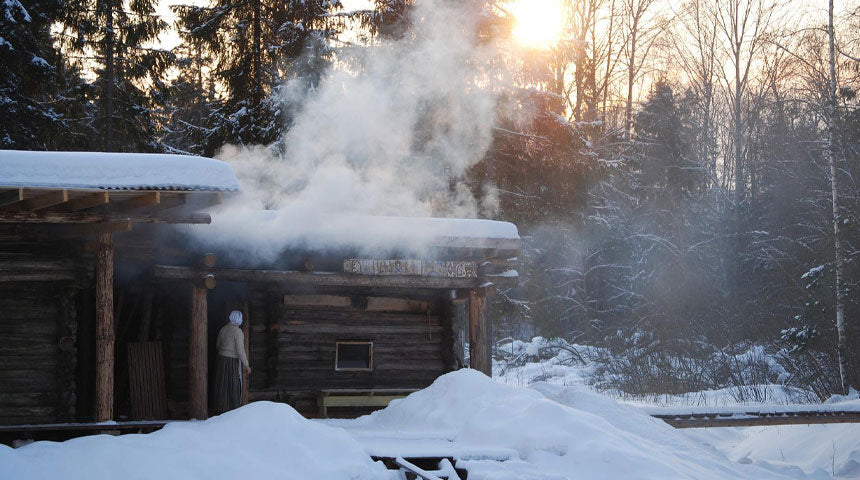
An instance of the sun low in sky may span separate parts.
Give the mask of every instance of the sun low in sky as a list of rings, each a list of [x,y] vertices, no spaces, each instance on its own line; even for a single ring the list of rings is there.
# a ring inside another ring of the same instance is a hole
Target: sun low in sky
[[[550,49],[560,40],[565,22],[563,0],[512,0],[507,7],[509,12],[513,15],[515,24],[512,33],[515,40],[525,47],[535,49]]]

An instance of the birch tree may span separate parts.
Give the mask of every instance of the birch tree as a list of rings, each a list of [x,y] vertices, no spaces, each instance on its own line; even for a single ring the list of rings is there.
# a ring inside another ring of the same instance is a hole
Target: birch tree
[[[623,0],[623,23],[626,36],[623,49],[626,61],[627,73],[625,114],[625,132],[628,138],[632,132],[633,120],[634,85],[651,48],[657,38],[659,31],[659,26],[649,10],[654,5],[654,0]]]
[[[720,38],[720,43],[728,58],[729,70],[720,69],[720,74],[726,96],[728,100],[731,124],[731,142],[733,149],[734,202],[735,218],[734,222],[735,246],[735,273],[732,283],[735,287],[735,296],[737,302],[741,275],[740,260],[743,252],[744,212],[746,198],[745,149],[744,133],[747,119],[744,114],[744,102],[750,89],[754,66],[767,43],[765,36],[768,31],[776,6],[771,0],[726,0],[716,3],[716,23]]]
[[[845,263],[841,241],[841,231],[842,217],[840,208],[838,150],[838,135],[839,127],[837,105],[837,88],[834,16],[834,0],[829,0],[828,7],[828,38],[829,62],[826,116],[827,134],[826,156],[830,171],[831,194],[835,265],[835,274],[836,306],[835,319],[838,337],[837,352],[841,385],[844,394],[848,393],[851,386],[849,381],[848,364],[848,343],[845,322],[845,295],[843,283]]]

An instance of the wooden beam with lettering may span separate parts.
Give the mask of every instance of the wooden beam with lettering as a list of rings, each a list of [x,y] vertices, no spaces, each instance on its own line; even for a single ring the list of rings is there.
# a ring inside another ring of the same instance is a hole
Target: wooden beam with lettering
[[[325,287],[351,287],[425,289],[474,289],[493,283],[502,288],[516,285],[500,284],[495,282],[488,282],[485,278],[454,278],[438,276],[376,275],[364,275],[335,272],[311,272],[249,269],[205,269],[186,267],[156,265],[153,270],[153,274],[156,278],[178,280],[190,280],[212,272],[219,280],[228,281],[289,284]]]
[[[365,275],[380,275],[433,276],[453,278],[474,278],[478,276],[478,270],[475,262],[446,260],[391,259],[345,259],[343,268],[346,273]]]

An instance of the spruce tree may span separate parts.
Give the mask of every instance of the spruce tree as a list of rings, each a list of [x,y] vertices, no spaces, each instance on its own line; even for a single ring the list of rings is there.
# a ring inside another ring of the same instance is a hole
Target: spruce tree
[[[32,0],[24,4],[18,0],[6,0],[0,6],[0,119],[0,148],[21,149],[45,149],[54,147],[56,133],[64,128],[63,116],[53,103],[53,93],[62,61],[52,46],[50,31],[51,23],[55,20],[60,4],[58,0]]]
[[[168,25],[155,13],[156,0],[68,0],[64,5],[59,36],[59,43],[66,57],[75,59],[73,66],[83,71],[92,70],[97,75],[93,87],[86,92],[86,99],[98,107],[98,112],[92,110],[85,126],[100,133],[92,141],[88,148],[110,151],[162,151],[163,147],[159,140],[163,114],[164,95],[166,87],[162,78],[172,62],[171,53],[155,47],[149,47]]]
[[[298,0],[284,1],[262,0],[217,0],[212,7],[181,6],[175,9],[180,16],[179,25],[187,41],[197,42],[215,58],[214,73],[216,80],[223,88],[219,93],[222,100],[219,105],[212,106],[207,123],[217,135],[206,139],[206,154],[224,143],[269,144],[279,139],[290,119],[282,112],[276,89],[289,80],[298,80],[309,88],[317,83],[333,52],[329,42],[338,32],[342,21],[329,15],[342,7],[338,0]]]

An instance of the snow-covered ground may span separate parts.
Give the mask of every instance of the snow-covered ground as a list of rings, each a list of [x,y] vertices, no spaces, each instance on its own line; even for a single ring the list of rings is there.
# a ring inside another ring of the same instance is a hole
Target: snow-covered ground
[[[14,449],[0,445],[0,479],[28,480],[175,479],[191,480],[236,479],[340,479],[363,480],[395,478],[380,464],[372,461],[360,444],[344,431],[306,420],[288,405],[266,402],[256,402],[239,409],[205,421],[175,422],[154,433],[117,436],[101,435],[78,438],[61,443],[40,441]]]
[[[425,446],[460,459],[458,466],[469,467],[469,479],[725,479],[798,478],[785,476],[771,468],[728,461],[723,455],[635,408],[578,386],[568,387],[544,383],[522,388],[497,383],[474,371],[463,370],[442,376],[430,387],[391,404],[388,408],[355,420],[330,420],[325,423],[346,429],[377,455],[409,455]],[[474,459],[483,452],[492,459]],[[432,443],[421,439],[432,436]]]
[[[474,371],[462,370],[440,377],[434,384],[371,415],[352,420],[305,420],[287,405],[261,401],[207,421],[176,422],[151,435],[93,436],[62,442],[37,442],[15,449],[0,446],[0,479],[71,479],[154,478],[163,479],[279,478],[326,479],[400,479],[404,476],[371,460],[371,456],[433,456],[454,458],[459,468],[468,468],[471,480],[490,479],[801,479],[856,478],[860,473],[860,430],[854,425],[780,427],[691,431],[676,430],[638,408],[591,391],[586,386],[539,382],[525,388],[498,383]]]
[[[734,463],[756,465],[774,475],[785,475],[791,478],[829,479],[834,478],[860,478],[860,424],[831,424],[827,425],[795,425],[762,427],[685,429],[675,431],[677,435]],[[594,361],[607,353],[590,346],[576,345],[537,337],[531,342],[513,341],[502,347],[508,349],[508,358],[516,360],[495,364],[498,382],[540,390],[554,400],[561,401],[552,391],[585,392],[604,398],[609,398],[593,392],[592,386],[601,363]],[[856,393],[848,397],[834,397],[824,404],[802,407],[814,397],[811,392],[776,384],[743,386],[746,392],[731,388],[693,392],[680,395],[662,395],[643,398],[615,395],[620,403],[647,414],[695,412],[701,413],[800,410],[806,409],[860,411],[860,401]],[[755,398],[761,400],[740,402],[737,398]],[[772,364],[773,369],[778,371],[781,367]]]

